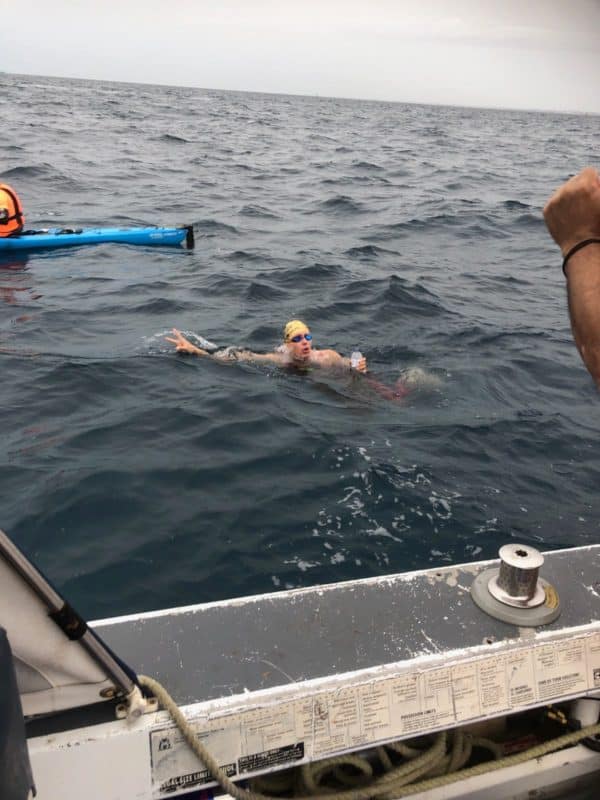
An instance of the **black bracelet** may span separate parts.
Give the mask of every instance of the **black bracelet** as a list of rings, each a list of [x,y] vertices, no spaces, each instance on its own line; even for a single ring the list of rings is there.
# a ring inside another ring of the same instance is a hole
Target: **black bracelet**
[[[590,244],[600,244],[600,238],[591,238],[582,241],[575,245],[568,251],[563,260],[562,267],[563,273],[566,278],[566,273],[565,269],[568,261],[576,252]]]

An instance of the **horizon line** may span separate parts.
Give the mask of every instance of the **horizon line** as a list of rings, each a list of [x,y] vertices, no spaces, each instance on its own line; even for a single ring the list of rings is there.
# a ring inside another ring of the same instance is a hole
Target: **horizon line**
[[[8,75],[16,77],[37,78],[46,78],[62,80],[87,81],[98,83],[112,83],[139,86],[150,86],[180,89],[187,89],[205,92],[222,92],[252,94],[261,94],[275,96],[308,98],[328,100],[345,100],[370,103],[387,103],[397,105],[431,106],[445,108],[462,108],[472,110],[505,111],[512,111],[522,113],[535,113],[554,114],[572,116],[600,116],[600,111],[562,110],[546,108],[517,108],[509,106],[483,106],[464,104],[421,101],[411,101],[345,96],[310,94],[296,92],[268,91],[252,89],[237,89],[163,83],[154,83],[141,81],[121,80],[63,75],[54,75],[34,73],[11,72],[0,70],[0,75]]]

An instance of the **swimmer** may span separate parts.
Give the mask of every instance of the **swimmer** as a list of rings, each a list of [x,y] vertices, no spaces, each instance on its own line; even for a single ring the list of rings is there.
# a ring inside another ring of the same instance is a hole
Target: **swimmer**
[[[271,363],[281,367],[304,369],[311,367],[317,367],[333,370],[352,370],[362,374],[366,382],[373,391],[390,402],[401,403],[413,391],[419,389],[438,389],[440,380],[417,367],[404,370],[393,386],[388,386],[367,373],[367,361],[363,356],[354,368],[351,364],[350,359],[342,356],[336,350],[326,349],[322,350],[314,349],[312,345],[313,337],[307,325],[299,320],[292,320],[286,324],[283,333],[283,342],[274,352],[262,354],[234,347],[228,347],[211,351],[197,346],[190,341],[176,328],[172,329],[173,336],[164,338],[169,342],[175,345],[177,352],[211,358],[218,361],[228,362],[239,361],[259,363]]]
[[[364,374],[367,370],[366,358],[362,357],[357,366],[352,368],[350,359],[342,356],[337,351],[330,349],[317,350],[313,348],[313,337],[307,325],[299,320],[292,320],[284,326],[282,345],[273,352],[262,354],[243,349],[229,347],[212,353],[195,345],[183,336],[179,330],[172,328],[173,337],[165,337],[166,341],[175,345],[177,352],[207,357],[223,361],[268,362],[283,367],[317,367],[331,369],[353,369]]]

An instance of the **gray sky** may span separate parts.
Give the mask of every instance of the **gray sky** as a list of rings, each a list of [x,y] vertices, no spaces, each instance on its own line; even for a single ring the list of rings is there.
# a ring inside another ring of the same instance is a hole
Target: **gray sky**
[[[463,105],[600,112],[600,0],[365,0],[120,0],[33,0],[22,3],[1,0],[0,71],[215,88]]]

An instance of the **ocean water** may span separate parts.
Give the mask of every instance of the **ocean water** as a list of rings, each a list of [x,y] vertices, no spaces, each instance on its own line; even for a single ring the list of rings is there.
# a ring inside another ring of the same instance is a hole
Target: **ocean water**
[[[93,618],[492,557],[502,544],[517,540],[545,550],[599,542],[598,397],[571,340],[559,253],[545,231],[540,208],[558,183],[599,157],[599,117],[425,106],[1,75],[0,179],[16,187],[26,207],[27,227],[194,223],[197,245],[194,251],[109,245],[51,252],[0,261],[0,339],[2,431],[0,442],[0,524],[85,617]],[[317,346],[365,353],[373,375],[390,386],[406,369],[420,377],[403,403],[389,402],[357,377],[316,372],[303,375],[257,365],[227,364],[177,356],[163,338],[173,325],[221,344],[269,351],[280,342],[283,323],[295,316],[307,320]]]

